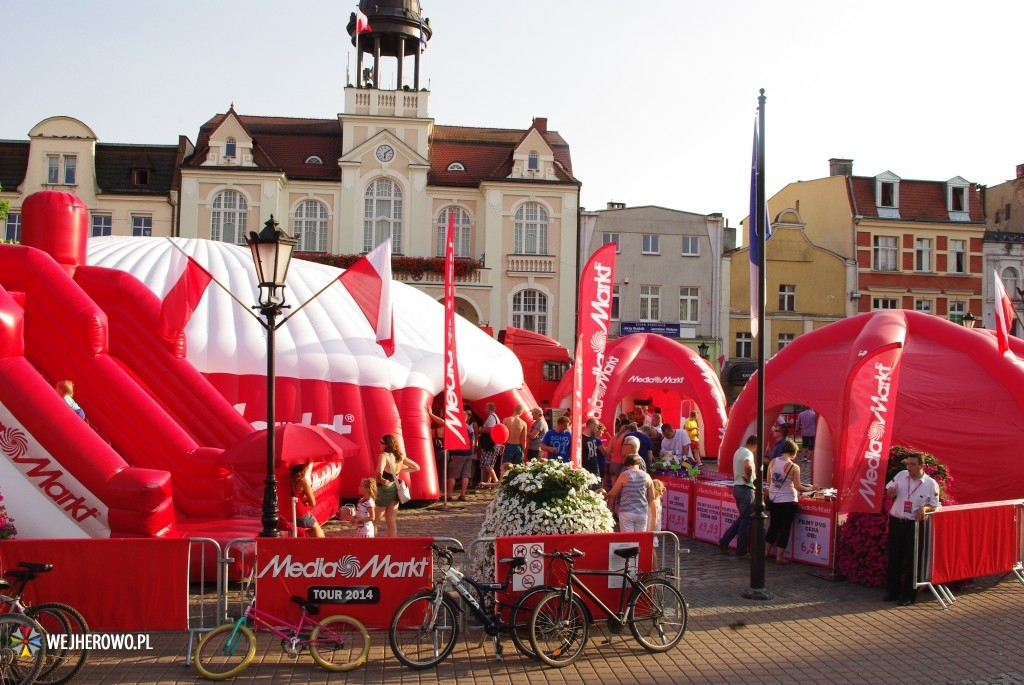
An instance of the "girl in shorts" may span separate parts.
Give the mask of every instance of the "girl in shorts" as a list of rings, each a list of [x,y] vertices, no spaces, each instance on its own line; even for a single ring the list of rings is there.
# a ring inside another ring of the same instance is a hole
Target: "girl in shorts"
[[[375,536],[375,530],[374,523],[376,516],[375,500],[377,493],[377,485],[373,478],[363,478],[358,487],[360,498],[355,507],[355,513],[352,520],[356,527],[356,537],[371,538]]]
[[[323,530],[311,512],[311,508],[316,506],[316,499],[306,475],[308,464],[292,466],[290,474],[291,478],[291,495],[295,500],[296,527],[312,530],[315,537],[325,538]]]

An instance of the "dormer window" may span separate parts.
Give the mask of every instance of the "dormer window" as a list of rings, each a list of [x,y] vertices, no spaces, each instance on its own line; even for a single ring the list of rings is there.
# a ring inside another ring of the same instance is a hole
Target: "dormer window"
[[[539,171],[539,154],[535,151],[530,151],[528,159],[528,171],[533,172]]]
[[[959,176],[947,181],[947,209],[950,221],[969,221],[969,182]]]
[[[452,172],[465,172],[465,166],[460,162],[452,162],[447,166],[447,171]]]
[[[131,174],[131,181],[133,186],[149,186],[152,172],[148,169],[138,169],[132,169]]]
[[[236,157],[236,140],[233,138],[228,138],[225,145],[225,157],[230,158]]]
[[[318,156],[312,155],[305,159],[305,163],[308,164],[322,165],[323,163],[322,159]]]
[[[900,178],[891,172],[887,171],[875,177],[875,192],[876,210],[880,218],[899,219],[899,188]]]

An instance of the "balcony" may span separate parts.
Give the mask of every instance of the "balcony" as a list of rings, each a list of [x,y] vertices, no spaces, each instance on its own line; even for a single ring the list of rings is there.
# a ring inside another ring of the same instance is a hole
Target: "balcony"
[[[541,255],[509,254],[507,258],[507,274],[521,276],[528,275],[546,277],[552,277],[556,275],[556,263],[557,257],[553,255]]]
[[[413,286],[431,286],[444,287],[444,272],[426,271],[421,273],[393,272],[392,276],[394,280]],[[456,275],[455,282],[457,286],[467,286],[488,287],[492,286],[491,269],[480,268],[464,275]]]
[[[398,90],[387,91],[369,88],[358,88],[350,87],[345,89],[345,110],[347,114],[370,116],[388,116],[414,118],[427,118],[428,91]]]

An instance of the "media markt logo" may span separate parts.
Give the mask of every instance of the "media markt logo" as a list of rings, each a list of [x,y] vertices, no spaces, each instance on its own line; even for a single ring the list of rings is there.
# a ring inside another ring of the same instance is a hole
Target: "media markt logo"
[[[421,578],[425,576],[429,561],[428,557],[393,560],[391,554],[383,555],[375,554],[363,565],[355,555],[346,555],[336,560],[326,560],[323,556],[309,561],[294,561],[291,553],[283,557],[279,554],[272,557],[256,576],[261,578],[268,574],[272,577],[301,578],[361,578],[367,576],[373,578]]]

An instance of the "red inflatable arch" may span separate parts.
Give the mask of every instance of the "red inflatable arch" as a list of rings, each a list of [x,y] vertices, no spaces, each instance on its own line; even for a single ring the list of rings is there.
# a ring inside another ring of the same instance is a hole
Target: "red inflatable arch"
[[[1024,431],[1024,365],[1012,355],[1001,356],[992,331],[967,329],[940,318],[911,310],[886,310],[857,315],[799,337],[765,364],[765,425],[771,425],[785,405],[795,403],[812,407],[819,416],[813,466],[814,482],[838,487],[842,512],[878,510],[888,458],[888,445],[897,444],[931,453],[948,466],[955,481],[953,495],[962,503],[1024,498],[1024,482],[1019,477],[1019,443]],[[756,410],[756,373],[733,405],[721,453],[730,456],[754,429]],[[1011,337],[1011,348],[1024,358],[1024,342]],[[731,459],[720,459],[720,471],[731,472]]]
[[[724,395],[719,379],[710,364],[689,348],[669,338],[654,334],[636,333],[608,341],[605,351],[607,381],[598,392],[599,419],[607,426],[613,427],[617,408],[622,402],[653,397],[655,406],[663,406],[663,420],[679,428],[681,415],[692,407],[698,411],[703,454],[714,457],[718,453],[726,422]],[[553,397],[552,406],[566,406],[572,391],[572,373],[566,373]]]

